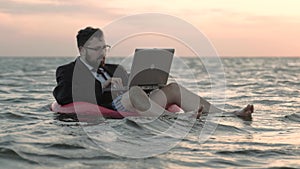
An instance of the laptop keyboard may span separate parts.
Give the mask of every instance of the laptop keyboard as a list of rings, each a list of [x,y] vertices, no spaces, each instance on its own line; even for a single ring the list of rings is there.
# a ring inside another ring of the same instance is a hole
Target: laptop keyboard
[[[147,86],[149,85],[145,86],[147,85],[143,86],[139,86],[141,89],[146,90],[153,90],[158,89],[161,87],[158,85],[153,85]]]

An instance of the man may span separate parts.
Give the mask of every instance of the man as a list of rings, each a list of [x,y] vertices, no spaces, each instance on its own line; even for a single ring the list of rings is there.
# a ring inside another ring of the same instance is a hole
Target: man
[[[104,38],[103,33],[100,29],[96,29],[89,27],[79,31],[77,37],[77,44],[79,51],[80,55],[75,61],[57,68],[56,75],[57,85],[54,90],[53,94],[57,102],[61,105],[63,105],[77,101],[87,102],[100,105],[106,107],[111,108],[112,97],[109,92],[104,92],[104,89],[112,86],[113,85],[118,86],[122,86],[122,80],[126,83],[128,76],[125,70],[117,65],[109,64],[105,64],[106,51],[110,46],[106,45]],[[117,77],[113,77],[114,74],[119,76]]]
[[[128,91],[119,94],[113,98],[109,88],[123,88],[123,81],[127,85],[128,76],[126,72],[121,66],[109,64],[105,64],[105,59],[108,46],[105,42],[103,32],[98,28],[88,27],[79,31],[77,37],[77,43],[80,55],[75,61],[57,68],[56,75],[57,85],[54,90],[53,94],[57,102],[62,105],[78,101],[82,101],[100,105],[109,108],[121,111],[137,112],[146,116],[157,116],[163,113],[167,114],[169,113],[165,109],[168,105],[175,104],[179,106],[185,111],[196,111],[198,119],[202,112],[211,112],[220,113],[224,111],[217,108],[201,97],[195,94],[183,87],[175,83],[171,83],[160,89],[152,91],[150,94],[146,94],[140,87],[133,87]],[[243,117],[250,117],[253,112],[253,105],[247,105],[243,110],[233,112],[235,115]]]

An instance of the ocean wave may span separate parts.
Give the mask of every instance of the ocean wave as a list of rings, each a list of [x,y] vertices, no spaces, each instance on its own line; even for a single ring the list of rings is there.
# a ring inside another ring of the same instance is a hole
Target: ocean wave
[[[299,168],[299,146],[298,142],[300,117],[298,96],[299,92],[299,59],[257,58],[237,58],[223,59],[224,72],[219,72],[220,75],[225,74],[227,86],[226,93],[228,99],[225,107],[231,111],[239,109],[247,104],[254,104],[255,108],[252,121],[247,121],[237,118],[233,115],[221,115],[210,120],[217,127],[207,141],[199,143],[199,138],[208,118],[207,114],[202,116],[201,120],[194,123],[188,118],[179,119],[166,117],[156,119],[146,118],[142,119],[126,118],[118,120],[112,119],[105,119],[96,123],[78,122],[77,115],[67,116],[49,111],[50,104],[54,101],[51,90],[56,86],[55,75],[55,69],[62,64],[74,60],[74,58],[10,58],[4,59],[0,58],[0,88],[0,129],[0,168],[107,168],[197,168],[201,167],[214,168],[237,168],[242,167],[255,168],[282,167]],[[210,99],[213,95],[212,86],[220,81],[212,82],[201,62],[196,59],[187,59],[191,70],[196,72],[196,81],[184,69],[176,70],[176,77],[195,92],[198,87],[202,96]],[[154,157],[141,159],[133,159],[112,154],[106,151],[92,140],[87,134],[98,134],[103,137],[98,143],[103,145],[111,143],[112,146],[120,146],[119,152],[133,151],[142,149],[141,144],[152,150],[169,144],[175,141],[179,141],[172,149]],[[150,147],[151,141],[147,140],[164,132],[176,123],[176,128],[166,136],[162,136],[158,142],[159,146]],[[111,130],[124,134],[128,139],[115,137]],[[178,135],[188,128],[187,136],[181,139]],[[121,59],[111,58],[116,63]],[[128,149],[127,145],[133,146],[134,149]],[[278,159],[281,163],[274,164]],[[87,129],[93,129],[88,133]]]
[[[219,154],[231,156],[232,155],[245,155],[250,156],[263,158],[271,156],[275,157],[280,156],[295,156],[295,152],[293,150],[292,152],[288,150],[282,149],[271,149],[267,150],[251,149],[245,149],[247,150],[243,150],[227,151],[218,151],[217,153]]]
[[[295,113],[288,115],[284,116],[284,118],[290,121],[296,122],[300,122],[300,112],[296,113]]]
[[[13,161],[22,161],[27,162],[33,164],[38,164],[37,162],[24,157],[17,151],[11,148],[5,147],[0,147],[0,158],[2,158]]]

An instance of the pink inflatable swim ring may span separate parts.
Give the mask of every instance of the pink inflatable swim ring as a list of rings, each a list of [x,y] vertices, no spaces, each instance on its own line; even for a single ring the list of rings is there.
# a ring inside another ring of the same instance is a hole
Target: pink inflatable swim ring
[[[63,114],[77,114],[77,116],[102,116],[106,118],[121,119],[125,117],[134,116],[141,116],[137,113],[131,112],[120,112],[113,110],[94,104],[93,104],[86,102],[75,102],[64,105],[60,105],[56,102],[52,102],[50,109],[51,111]],[[181,108],[174,104],[167,108],[168,111],[173,112],[178,112],[182,111]]]

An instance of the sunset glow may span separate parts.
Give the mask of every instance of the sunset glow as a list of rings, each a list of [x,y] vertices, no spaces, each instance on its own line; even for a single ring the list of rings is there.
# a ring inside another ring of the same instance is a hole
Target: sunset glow
[[[102,27],[121,17],[140,13],[151,12],[167,14],[183,19],[193,25],[206,35],[214,45],[221,56],[300,56],[300,10],[299,12],[300,1],[295,0],[277,1],[266,0],[262,1],[257,0],[249,1],[228,0],[228,1],[217,0],[196,2],[192,0],[178,1],[169,0],[163,1],[147,1],[131,0],[125,1],[119,0],[107,1],[89,0],[85,1],[75,0],[9,0],[1,2],[0,15],[1,56],[76,56],[77,54],[75,37],[79,29],[87,26]]]

